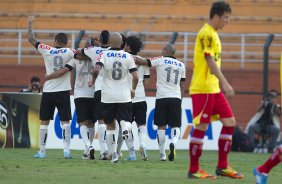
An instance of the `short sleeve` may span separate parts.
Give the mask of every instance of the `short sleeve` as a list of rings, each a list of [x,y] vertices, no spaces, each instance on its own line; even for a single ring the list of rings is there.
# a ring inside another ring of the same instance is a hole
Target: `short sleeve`
[[[41,43],[40,42],[37,48],[37,49],[42,55],[46,55],[50,53],[50,50],[53,48],[45,44]]]
[[[163,58],[164,60],[163,56],[158,56],[160,57],[150,58],[149,59],[151,63],[152,68],[154,66],[156,66],[161,65],[163,62]]]
[[[213,43],[215,39],[213,38],[212,34],[204,32],[199,36],[199,38],[200,44],[204,54],[207,55],[213,56],[214,52],[213,51]]]

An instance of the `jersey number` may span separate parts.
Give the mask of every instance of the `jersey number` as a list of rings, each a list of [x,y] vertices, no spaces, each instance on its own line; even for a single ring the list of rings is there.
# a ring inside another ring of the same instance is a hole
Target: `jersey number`
[[[64,65],[63,61],[63,57],[61,56],[55,56],[54,59],[54,66],[53,70],[56,71],[61,69],[65,66],[62,65]]]
[[[87,75],[91,73],[91,62],[87,61],[83,61],[81,60],[80,59],[79,64],[83,64],[79,71],[79,76],[83,76]],[[87,70],[87,71],[84,70],[88,69]]]
[[[118,61],[116,61],[113,63],[112,78],[115,80],[120,80],[122,77],[122,68],[121,70],[122,66],[122,63]]]
[[[167,75],[166,82],[168,82],[169,83],[171,79],[171,74],[174,73],[175,75],[174,85],[175,84],[179,83],[178,82],[179,74],[179,70],[174,70],[170,67],[166,67],[165,70],[166,72],[167,70]]]

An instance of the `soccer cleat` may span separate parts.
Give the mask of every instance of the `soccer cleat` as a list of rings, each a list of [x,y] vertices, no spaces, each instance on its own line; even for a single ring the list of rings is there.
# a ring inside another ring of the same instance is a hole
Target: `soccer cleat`
[[[82,159],[85,160],[89,160],[90,159],[88,154],[84,153],[82,155]]]
[[[95,155],[95,150],[91,145],[88,150],[89,159],[94,160],[96,158]]]
[[[231,167],[228,166],[227,168],[223,169],[217,168],[216,171],[216,175],[221,176],[229,177],[231,178],[238,179],[242,179],[244,176],[231,168]]]
[[[125,159],[123,160],[128,161],[135,161],[136,160],[136,156],[130,156]]]
[[[268,176],[267,174],[263,174],[258,171],[257,168],[254,168],[253,171],[254,177],[255,175],[256,184],[267,184],[267,180]]]
[[[169,161],[174,161],[174,160],[176,153],[175,147],[173,143],[172,144],[171,142],[169,146],[170,150],[168,157]]]
[[[148,159],[146,148],[142,145],[141,145],[139,150],[141,155],[142,160],[147,161]]]
[[[72,155],[71,155],[70,151],[64,151],[64,158],[67,159],[72,159]]]
[[[42,152],[38,151],[34,156],[34,158],[46,158],[47,156],[45,152]]]
[[[118,158],[121,158],[122,156],[122,152],[120,151],[117,152]]]
[[[166,154],[161,153],[160,156],[160,161],[166,161]]]
[[[112,155],[111,163],[115,164],[118,163],[119,159],[118,161],[118,156],[116,152],[115,151]]]
[[[107,153],[105,152],[101,154],[99,160],[109,160],[109,157]]]
[[[202,170],[198,170],[198,171],[194,173],[188,172],[188,178],[195,179],[216,179],[216,176],[208,174],[206,171]]]

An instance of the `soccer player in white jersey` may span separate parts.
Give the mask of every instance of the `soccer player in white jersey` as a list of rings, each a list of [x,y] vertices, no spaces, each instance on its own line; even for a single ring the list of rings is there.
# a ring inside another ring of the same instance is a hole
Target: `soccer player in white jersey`
[[[101,91],[103,79],[103,70],[101,70],[96,80],[95,85],[94,103],[95,123],[98,119],[98,136],[100,148],[100,159],[103,160],[107,160],[108,158],[108,153],[106,141],[105,139],[106,127],[101,115]],[[108,31],[107,30],[103,30],[100,35],[100,42],[101,46],[97,47],[92,47],[86,48],[81,50],[81,53],[85,56],[89,57],[95,65],[96,62],[98,57],[103,51],[108,50],[109,46],[109,41],[110,35]]]
[[[106,138],[109,153],[111,154],[112,158],[111,163],[118,163],[117,146],[117,141],[115,133],[116,126],[115,119],[120,120],[120,124],[125,124],[131,122],[131,114],[132,102],[131,97],[134,97],[136,88],[138,81],[138,76],[137,69],[132,56],[128,53],[121,50],[122,38],[120,34],[115,32],[110,37],[110,45],[111,49],[107,51],[103,51],[99,57],[95,66],[93,73],[93,83],[95,84],[97,78],[102,67],[103,67],[104,73],[102,88],[101,98],[102,106],[102,117],[104,121],[107,125]],[[133,78],[132,81],[132,88],[128,81],[128,73],[131,73]]]
[[[173,161],[175,157],[175,147],[177,142],[180,137],[181,115],[181,103],[184,92],[184,84],[186,77],[186,70],[185,65],[174,57],[175,53],[175,46],[171,44],[167,44],[162,50],[162,56],[148,59],[146,60],[140,57],[136,57],[136,64],[148,65],[150,67],[156,67],[157,78],[157,82],[156,86],[157,88],[155,110],[154,120],[154,124],[158,126],[157,135],[160,153],[160,161],[166,161],[165,144],[165,129],[168,124],[171,128],[171,135],[172,141],[169,146],[170,148],[170,152],[168,157],[170,161]]]
[[[45,151],[47,137],[48,133],[48,126],[51,118],[53,120],[54,112],[55,108],[57,107],[61,122],[62,126],[62,130],[64,150],[64,158],[72,158],[69,148],[70,144],[70,127],[69,120],[71,120],[70,93],[71,86],[70,81],[70,73],[61,77],[55,79],[49,80],[44,83],[42,97],[40,105],[40,121],[41,119],[39,139],[40,149],[34,157],[37,158],[46,158],[46,149]],[[47,74],[49,74],[64,67],[65,64],[75,57],[75,52],[68,48],[65,48],[67,44],[68,39],[66,33],[58,33],[55,37],[54,47],[38,42],[35,38],[33,32],[33,23],[35,19],[34,15],[33,16],[28,17],[28,41],[40,52],[44,59],[46,71]]]
[[[76,76],[75,75],[74,96],[74,101],[76,109],[77,119],[79,123],[80,127],[80,132],[85,148],[84,152],[82,156],[83,159],[95,159],[95,151],[92,145],[94,137],[95,131],[94,125],[96,121],[94,117],[94,95],[95,88],[94,86],[90,87],[88,85],[89,80],[93,80],[92,79],[91,73],[94,67],[93,62],[85,60],[81,60],[73,59],[67,63],[63,69],[57,71],[45,76],[46,80],[54,79],[63,75],[75,68],[75,72]],[[85,45],[86,48],[92,46],[91,38],[89,43],[88,39]]]
[[[135,96],[132,100],[133,104],[132,105],[132,122],[135,121],[138,128],[138,134],[140,146],[139,149],[141,156],[142,160],[146,161],[148,158],[146,151],[146,144],[145,144],[147,132],[146,125],[146,120],[147,106],[145,93],[144,84],[148,84],[150,76],[150,72],[148,67],[143,65],[138,65],[137,68],[139,79],[137,87],[135,92]],[[138,51],[139,53],[142,46],[142,43],[138,37],[134,36],[129,36],[128,38],[127,36],[125,50],[126,51],[133,55],[137,55]],[[129,130],[129,138],[125,140],[130,153],[129,157],[125,160],[136,160],[133,141],[134,143],[134,138],[131,130],[130,132]]]

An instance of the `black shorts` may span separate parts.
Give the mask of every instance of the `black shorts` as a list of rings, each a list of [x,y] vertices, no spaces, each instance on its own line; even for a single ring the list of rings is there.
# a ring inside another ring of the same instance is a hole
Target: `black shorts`
[[[98,121],[96,120],[101,120],[102,118],[102,110],[101,95],[101,90],[97,90],[99,91],[95,91],[94,96],[94,122]]]
[[[92,123],[95,123],[94,118],[94,99],[92,98],[76,98],[75,100],[74,98],[75,108],[76,106],[77,121],[80,123],[87,120],[91,120]]]
[[[141,101],[143,102],[137,102],[132,104],[132,122],[135,121],[137,125],[141,126],[142,125],[146,125],[146,117],[147,109],[147,105],[146,101]]]
[[[158,126],[162,126],[169,125],[171,128],[176,127],[180,127],[181,125],[181,110],[182,112],[181,105],[181,99],[177,98],[163,98],[161,99],[156,99],[155,111],[154,118],[154,124]]]
[[[132,102],[124,103],[103,103],[102,101],[102,119],[104,120],[105,124],[110,124],[115,119],[119,121],[123,120],[127,122],[131,122],[132,112]]]
[[[71,113],[70,96],[70,92],[68,91],[62,91],[58,92],[43,92],[42,95],[40,106],[40,120],[45,120],[43,121],[49,120],[53,120],[54,112],[56,107],[57,107],[59,115],[61,121],[67,121],[71,120]]]

